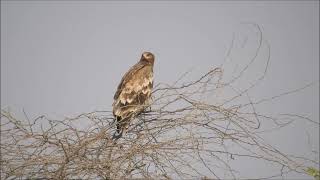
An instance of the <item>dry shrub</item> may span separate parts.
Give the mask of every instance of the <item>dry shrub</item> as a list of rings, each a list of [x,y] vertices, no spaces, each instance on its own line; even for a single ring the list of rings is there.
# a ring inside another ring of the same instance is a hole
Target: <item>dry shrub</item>
[[[117,140],[111,139],[115,131],[115,124],[111,111],[98,111],[81,114],[77,117],[54,120],[44,116],[40,116],[34,119],[25,118],[19,119],[7,109],[1,110],[1,179],[22,178],[52,178],[56,179],[87,178],[91,179],[96,178],[110,179],[131,178],[212,178],[217,179],[226,178],[237,179],[240,173],[231,167],[230,161],[239,158],[247,158],[273,164],[279,171],[269,177],[279,177],[290,172],[304,173],[307,166],[319,166],[319,162],[303,157],[298,157],[283,153],[265,141],[260,135],[264,130],[260,128],[264,122],[270,123],[279,128],[286,126],[291,122],[283,122],[281,118],[258,113],[255,108],[257,105],[285,95],[299,91],[305,87],[269,98],[252,101],[249,95],[249,91],[262,81],[267,71],[270,55],[268,43],[263,40],[259,26],[251,24],[257,34],[257,47],[254,54],[235,72],[225,72],[235,41],[231,46],[226,59],[221,66],[210,70],[195,80],[183,84],[189,72],[185,73],[173,85],[159,84],[155,87],[151,107],[141,115],[133,120],[127,133]],[[246,73],[257,59],[262,59],[264,66],[262,73],[242,89],[235,86],[243,79],[248,79]],[[257,58],[263,47],[268,52],[261,58]],[[299,118],[319,126],[319,123],[303,117]],[[291,117],[296,115],[285,114]]]

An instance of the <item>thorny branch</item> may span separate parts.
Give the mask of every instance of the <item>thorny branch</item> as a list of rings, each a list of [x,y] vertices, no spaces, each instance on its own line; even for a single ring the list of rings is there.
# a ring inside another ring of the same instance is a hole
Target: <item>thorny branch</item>
[[[258,30],[258,43],[257,49],[249,63],[245,65],[238,75],[228,80],[224,76],[225,71],[224,64],[205,73],[196,80],[185,83],[179,83],[187,73],[172,85],[159,84],[153,92],[153,100],[151,108],[133,121],[127,133],[115,143],[111,138],[115,131],[115,124],[111,111],[99,111],[84,113],[72,118],[66,118],[62,120],[54,120],[44,116],[40,116],[32,120],[25,114],[26,119],[18,119],[8,110],[1,110],[1,179],[24,178],[51,178],[58,179],[81,178],[99,178],[108,179],[131,178],[204,178],[208,177],[216,179],[237,179],[239,172],[233,168],[229,162],[241,158],[248,158],[272,164],[280,170],[265,178],[280,177],[290,172],[305,173],[304,169],[308,166],[319,166],[319,161],[283,153],[271,145],[265,142],[261,135],[267,129],[261,129],[261,124],[273,122],[276,128],[270,130],[278,130],[292,122],[282,122],[281,118],[273,117],[256,111],[256,106],[282,96],[297,92],[306,87],[267,98],[253,101],[250,97],[249,91],[262,81],[267,71],[270,56],[265,57],[266,63],[264,73],[246,88],[241,90],[235,88],[235,82],[244,77],[247,70],[256,59],[264,43],[270,49],[268,45],[262,38],[262,34],[259,26],[254,25]],[[221,102],[210,100],[211,95],[227,91],[234,91]],[[280,116],[294,117],[304,120],[319,126],[318,122],[302,116],[284,113]],[[86,124],[80,128],[79,124]],[[229,50],[227,56],[233,51]]]

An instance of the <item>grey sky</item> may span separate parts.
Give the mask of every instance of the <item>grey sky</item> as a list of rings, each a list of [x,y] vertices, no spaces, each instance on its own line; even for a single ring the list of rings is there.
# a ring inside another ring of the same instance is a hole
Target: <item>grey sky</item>
[[[319,1],[254,2],[250,1],[207,2],[143,2],[92,2],[88,1],[50,2],[1,1],[1,108],[8,107],[19,112],[24,108],[32,117],[41,114],[60,117],[96,110],[110,110],[114,93],[121,77],[129,67],[138,61],[143,51],[151,51],[156,55],[155,70],[155,82],[172,83],[183,73],[191,68],[194,69],[191,79],[211,68],[217,66],[223,61],[232,39],[232,33],[239,31],[239,24],[243,22],[254,22],[261,26],[264,38],[269,42],[271,49],[271,61],[266,79],[252,94],[253,98],[269,97],[283,92],[301,87],[311,82],[317,82],[314,86],[296,94],[278,100],[263,107],[260,111],[298,113],[319,121],[319,16]],[[309,150],[306,144],[299,144],[299,140],[305,141],[305,129],[311,130],[312,148],[319,151],[319,129],[299,122],[295,126],[278,134],[266,138],[269,142],[273,142],[286,152],[304,154]],[[259,165],[249,164],[243,168],[244,174],[255,168],[257,173],[263,174],[272,170],[259,169]],[[236,62],[241,64],[241,58]]]

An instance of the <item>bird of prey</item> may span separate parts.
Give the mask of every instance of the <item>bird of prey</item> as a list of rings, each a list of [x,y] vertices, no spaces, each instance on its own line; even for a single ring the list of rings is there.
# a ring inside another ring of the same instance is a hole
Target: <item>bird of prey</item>
[[[144,52],[141,57],[140,61],[138,62],[127,71],[121,80],[116,92],[114,96],[113,109],[113,114],[117,123],[117,133],[122,135],[128,128],[131,120],[138,116],[142,112],[148,107],[150,100],[152,90],[153,86],[153,67],[155,58],[153,54],[149,52]]]

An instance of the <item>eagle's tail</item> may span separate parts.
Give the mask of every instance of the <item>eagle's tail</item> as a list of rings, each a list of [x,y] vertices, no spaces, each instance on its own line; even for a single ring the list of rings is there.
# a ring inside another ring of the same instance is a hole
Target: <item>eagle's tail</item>
[[[125,134],[126,124],[127,118],[121,118],[121,116],[115,116],[116,122],[116,131],[114,135],[113,134],[113,139],[116,139],[114,138],[119,139],[122,135],[124,132]]]
[[[115,123],[116,121],[116,131],[113,136],[112,138],[113,140],[117,140],[122,136],[123,132],[122,127],[120,121],[121,121],[121,117],[119,116],[115,116],[115,121],[116,119]]]
[[[113,139],[115,143],[116,141],[117,140],[122,137],[122,133],[123,135],[122,131],[121,133],[115,132],[113,135],[112,139]]]
[[[122,128],[123,125],[122,125],[121,121],[123,121],[123,118],[122,120],[120,116],[116,116],[116,132],[119,134],[121,132]]]
[[[116,128],[116,132],[119,134],[121,130],[121,127],[119,123],[117,123]]]
[[[126,134],[127,129],[131,119],[133,118],[134,114],[131,114],[130,116],[122,118],[121,116],[115,116],[116,124],[116,131],[114,135],[117,139],[121,137],[123,135],[121,134]]]

